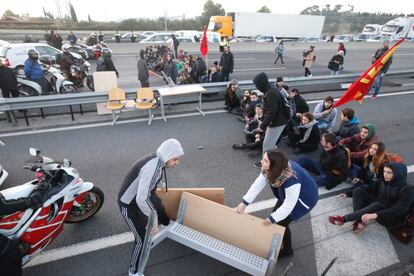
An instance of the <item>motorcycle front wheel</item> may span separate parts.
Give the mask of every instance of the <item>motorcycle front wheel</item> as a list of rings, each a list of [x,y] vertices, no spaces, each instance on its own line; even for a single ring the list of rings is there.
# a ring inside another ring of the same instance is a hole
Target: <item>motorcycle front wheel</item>
[[[88,76],[86,80],[87,86],[87,87],[93,91],[95,91],[94,82],[93,76],[91,75],[89,76]]]
[[[66,222],[67,223],[78,223],[87,220],[93,216],[99,211],[102,206],[104,202],[104,194],[102,190],[95,186],[90,190],[84,196],[82,204],[79,206],[73,206],[70,214]]]
[[[62,92],[60,93],[75,93],[79,92],[78,88],[75,85],[71,84],[67,84],[63,85],[63,86],[61,90]]]
[[[24,85],[20,85],[18,86],[19,96],[23,97],[38,96],[39,96],[39,92],[33,88],[29,86]]]

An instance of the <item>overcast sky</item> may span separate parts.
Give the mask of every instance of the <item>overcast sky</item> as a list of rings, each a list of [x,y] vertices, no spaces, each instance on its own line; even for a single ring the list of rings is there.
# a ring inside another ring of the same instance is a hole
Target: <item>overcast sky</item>
[[[197,16],[201,14],[206,0],[175,0],[171,1],[161,0],[138,0],[133,1],[121,0],[110,1],[100,0],[71,0],[77,14],[78,20],[87,20],[88,13],[93,20],[103,21],[120,20],[130,18],[155,18],[163,16],[166,11],[168,17],[183,16],[183,13],[188,18]],[[298,14],[304,9],[313,5],[324,6],[329,3],[332,7],[339,3],[344,6],[353,5],[355,11],[400,13],[414,13],[414,1],[410,0],[395,0],[391,1],[371,0],[345,0],[341,1],[335,0],[289,0],[291,1],[273,0],[246,1],[236,0],[213,0],[213,2],[222,4],[223,8],[228,12],[236,11],[241,12],[254,12],[264,5],[270,8],[273,13],[292,14]],[[43,16],[42,7],[51,12],[57,15],[56,0],[28,0],[24,1],[14,0],[1,0],[0,15],[4,13],[5,10],[9,9],[18,14],[27,13],[34,16]],[[59,0],[60,6],[62,13],[67,13],[66,4],[68,0]]]

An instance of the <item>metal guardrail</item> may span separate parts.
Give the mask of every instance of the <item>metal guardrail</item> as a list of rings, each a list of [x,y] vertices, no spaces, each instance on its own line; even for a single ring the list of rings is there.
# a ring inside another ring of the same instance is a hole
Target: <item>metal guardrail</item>
[[[48,107],[67,106],[83,104],[98,103],[107,101],[107,91],[103,91],[101,92],[85,92],[70,94],[63,94],[42,96],[13,98],[0,98],[0,112],[4,112],[22,109],[43,108]],[[357,79],[361,74],[344,74],[342,75],[305,77],[284,78],[285,83],[290,86],[303,86],[310,85],[351,83]],[[207,83],[201,85],[208,90],[204,94],[223,92],[228,82],[220,82],[218,83]],[[386,78],[407,77],[414,77],[414,70],[401,70],[387,73]],[[251,89],[255,89],[253,82],[249,80],[242,81],[239,81],[239,86],[242,90]],[[125,89],[128,100],[129,99],[135,99],[137,89]],[[275,82],[275,79],[270,79],[269,82]],[[155,90],[162,87],[151,87]]]

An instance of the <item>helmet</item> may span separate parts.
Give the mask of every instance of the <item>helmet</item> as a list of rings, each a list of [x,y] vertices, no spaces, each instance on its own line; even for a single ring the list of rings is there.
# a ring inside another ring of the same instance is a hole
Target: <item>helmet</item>
[[[105,57],[111,57],[112,55],[112,51],[108,48],[103,48],[102,51],[102,55]]]
[[[96,33],[92,32],[90,36],[92,37],[96,37],[97,36]]]
[[[62,46],[62,51],[65,52],[69,52],[69,50],[71,47],[71,45],[67,44],[66,44]]]
[[[33,49],[30,49],[28,52],[28,54],[29,58],[36,59],[39,57],[38,52]]]

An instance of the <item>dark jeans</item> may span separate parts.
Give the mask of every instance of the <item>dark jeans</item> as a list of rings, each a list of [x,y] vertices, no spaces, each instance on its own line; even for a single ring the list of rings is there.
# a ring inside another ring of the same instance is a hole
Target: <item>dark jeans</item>
[[[310,158],[305,156],[301,156],[298,160],[297,163],[303,168],[312,173],[316,175],[315,180],[318,186],[329,186],[335,182],[336,178],[333,176],[327,173],[321,166],[319,162]]]
[[[222,74],[222,81],[225,82],[225,81],[229,81],[230,72],[228,71],[224,71],[223,69]]]
[[[48,92],[48,85],[47,81],[43,78],[39,78],[41,79],[32,79],[32,80],[40,85],[42,89],[42,91],[44,94],[48,94],[49,90]]]
[[[275,65],[280,58],[282,64],[284,64],[283,58],[283,54],[279,54],[278,52],[275,62],[274,63]]]
[[[2,90],[2,96],[5,98],[15,97],[19,97],[19,92],[17,88],[15,89],[9,89],[4,88],[0,89]]]
[[[243,148],[249,149],[252,150],[257,150],[261,149],[262,143],[261,141],[255,141],[255,135],[253,134],[246,134],[246,144],[243,144]]]
[[[292,250],[292,241],[291,232],[289,226],[289,224],[293,221],[290,216],[289,216],[284,219],[284,220],[277,222],[278,225],[285,227],[285,232],[283,238],[283,248],[285,248],[287,250]],[[281,200],[278,200],[274,208],[273,207],[272,213],[276,211],[282,204]]]
[[[1,275],[16,276],[22,276],[22,254],[19,249],[17,240],[10,240],[6,237],[0,234],[0,267]]]
[[[353,206],[354,212],[344,216],[346,222],[355,221],[359,221],[364,214],[370,213],[374,213],[387,207],[384,204],[378,201],[377,197],[365,191],[363,188],[358,187],[353,190]]]
[[[150,85],[148,80],[140,80],[141,86],[142,88],[147,87],[151,86]]]
[[[311,75],[311,73],[309,69],[310,68],[305,67],[305,77],[308,77],[306,76]]]

